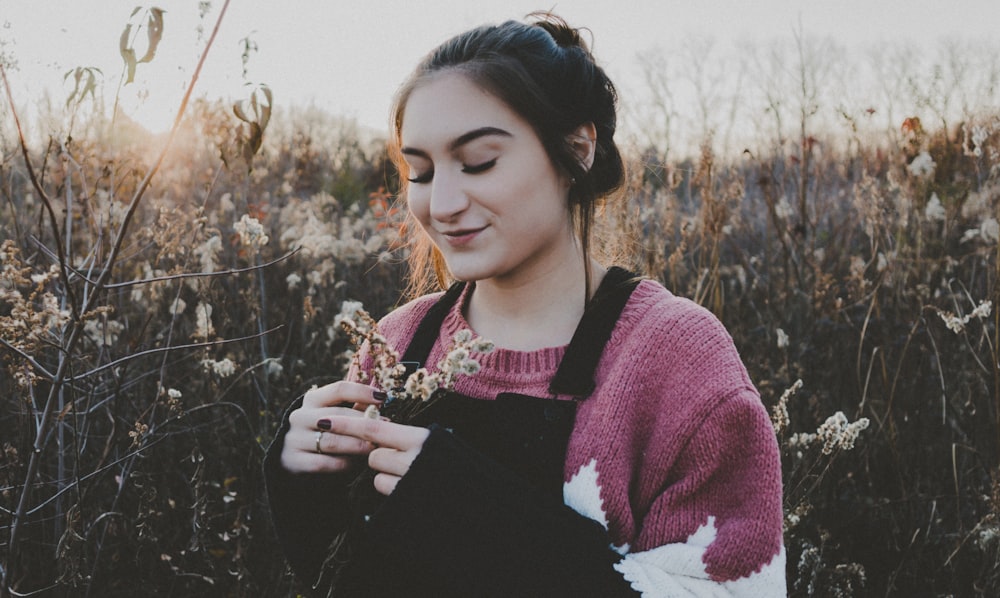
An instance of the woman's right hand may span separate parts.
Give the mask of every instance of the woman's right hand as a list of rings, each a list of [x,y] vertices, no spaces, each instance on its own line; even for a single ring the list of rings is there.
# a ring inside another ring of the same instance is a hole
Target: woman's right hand
[[[385,398],[384,394],[364,384],[342,381],[306,391],[301,406],[289,415],[290,427],[285,437],[281,457],[281,465],[290,473],[334,473],[348,471],[364,463],[367,456],[375,447],[372,443],[352,436],[339,435],[320,428],[322,420],[335,416],[363,417],[365,408],[370,405],[380,405]]]

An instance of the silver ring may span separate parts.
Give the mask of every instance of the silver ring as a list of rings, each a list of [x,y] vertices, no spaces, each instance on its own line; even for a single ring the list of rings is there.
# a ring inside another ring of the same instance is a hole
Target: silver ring
[[[315,451],[317,454],[321,454],[325,455],[326,453],[323,452],[321,446],[321,440],[323,433],[324,435],[324,430],[318,430],[315,439]]]

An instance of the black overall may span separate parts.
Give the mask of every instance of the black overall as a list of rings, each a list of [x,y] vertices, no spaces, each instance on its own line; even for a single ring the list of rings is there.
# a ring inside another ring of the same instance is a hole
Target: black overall
[[[434,424],[444,427],[484,454],[488,455],[537,486],[561,495],[567,446],[574,424],[577,402],[585,399],[595,390],[594,374],[605,345],[622,311],[639,279],[624,269],[612,267],[608,271],[576,329],[549,388],[551,395],[573,396],[574,400],[532,397],[515,393],[501,393],[492,401],[473,398],[452,392],[419,416],[413,423],[426,426]],[[401,360],[411,370],[426,365],[427,358],[439,335],[443,321],[463,292],[465,284],[456,282],[423,318]]]
[[[464,443],[518,475],[545,496],[562,503],[564,468],[568,442],[574,425],[577,403],[587,398],[595,390],[594,374],[604,348],[622,311],[639,280],[634,274],[620,268],[610,268],[580,320],[549,388],[552,398],[541,398],[512,393],[501,393],[493,400],[483,400],[451,392],[415,416],[409,424],[444,428]],[[432,307],[420,323],[401,359],[410,371],[424,364],[439,335],[443,321],[461,295],[465,285],[456,282]],[[380,569],[372,564],[373,553],[381,550],[368,542],[356,561],[348,564],[339,577],[337,595],[373,595],[370,590],[360,590],[372,582],[372,576],[392,575],[392,567]],[[363,510],[379,518],[378,506],[383,497],[379,496]],[[572,400],[553,398],[557,395],[570,396]],[[383,411],[391,415],[391,403]],[[406,595],[424,595],[419,592]]]

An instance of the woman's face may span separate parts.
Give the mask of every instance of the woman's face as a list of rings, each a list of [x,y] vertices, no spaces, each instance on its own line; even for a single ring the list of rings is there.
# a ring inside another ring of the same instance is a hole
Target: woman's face
[[[401,151],[409,167],[408,208],[443,255],[451,273],[460,280],[528,281],[564,264],[577,250],[568,204],[568,183],[553,165],[532,127],[500,100],[484,91],[461,74],[444,72],[415,88],[406,103],[401,135]]]

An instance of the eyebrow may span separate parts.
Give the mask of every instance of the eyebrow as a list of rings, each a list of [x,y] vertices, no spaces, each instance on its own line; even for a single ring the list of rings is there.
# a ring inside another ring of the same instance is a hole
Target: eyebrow
[[[496,127],[486,126],[469,131],[457,137],[448,144],[448,150],[452,152],[469,143],[484,136],[493,136],[512,137],[511,133],[505,130]],[[405,146],[399,150],[403,154],[427,158],[428,154],[424,151],[413,147]]]

